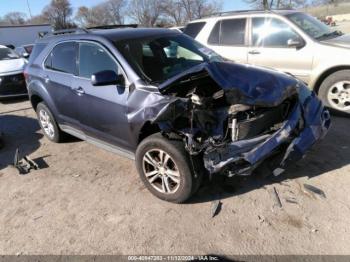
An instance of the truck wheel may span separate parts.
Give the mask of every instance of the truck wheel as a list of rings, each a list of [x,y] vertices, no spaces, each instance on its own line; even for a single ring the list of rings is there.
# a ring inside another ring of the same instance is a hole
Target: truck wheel
[[[350,70],[342,70],[334,73],[327,77],[322,83],[319,90],[319,96],[325,104],[327,106],[338,111],[350,113]]]
[[[51,112],[44,102],[40,102],[37,106],[36,112],[39,123],[44,134],[50,141],[58,143],[61,142],[63,135],[62,131],[59,128]]]
[[[143,182],[150,192],[157,197],[163,200],[176,203],[182,203],[189,199],[194,192],[198,189],[201,181],[201,174],[194,175],[194,173],[189,155],[185,149],[182,141],[174,140],[169,140],[158,133],[150,136],[141,142],[136,151],[136,166],[139,174]]]

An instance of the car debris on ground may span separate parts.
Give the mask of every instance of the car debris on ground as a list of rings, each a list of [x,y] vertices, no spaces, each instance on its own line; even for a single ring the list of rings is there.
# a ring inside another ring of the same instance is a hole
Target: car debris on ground
[[[222,204],[223,203],[219,200],[216,200],[212,202],[211,209],[211,217],[213,218],[219,214],[221,210]]]
[[[39,169],[39,165],[27,156],[24,156],[21,160],[19,154],[19,149],[17,148],[15,153],[14,160],[14,167],[17,168],[17,169],[21,175],[28,174],[32,169],[36,170]]]
[[[304,184],[304,188],[308,191],[312,193],[316,194],[324,198],[326,198],[326,195],[324,191],[314,186],[308,184]]]
[[[277,189],[274,187],[273,186],[274,192],[274,193],[277,204],[281,209],[282,207],[282,203],[279,196]]]

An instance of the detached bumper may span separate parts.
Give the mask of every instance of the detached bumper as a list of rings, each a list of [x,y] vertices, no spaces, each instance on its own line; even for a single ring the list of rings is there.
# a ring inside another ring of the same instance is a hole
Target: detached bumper
[[[302,158],[306,152],[315,142],[324,137],[327,133],[331,123],[329,112],[324,107],[321,101],[317,98],[315,94],[306,91],[299,95],[299,99],[292,110],[288,117],[284,122],[279,130],[272,134],[260,136],[252,139],[236,141],[219,148],[211,148],[206,150],[204,154],[204,163],[206,168],[210,173],[214,173],[226,171],[230,175],[248,175],[261,163],[268,158],[273,156],[277,156],[278,162],[274,164],[273,169],[278,170],[285,169],[290,162],[294,162]]]

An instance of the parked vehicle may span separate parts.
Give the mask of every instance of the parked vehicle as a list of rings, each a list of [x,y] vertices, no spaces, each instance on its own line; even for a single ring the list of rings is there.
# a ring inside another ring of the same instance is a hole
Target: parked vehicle
[[[19,56],[16,52],[9,48],[5,46],[0,46],[0,99],[21,96],[27,96],[27,91],[23,74],[23,69],[25,65],[25,60]]]
[[[26,45],[20,46],[15,48],[15,52],[23,58],[27,59],[29,58],[31,53],[34,46],[34,44],[30,44],[32,45]]]
[[[280,72],[225,61],[214,52],[184,34],[168,29],[119,29],[91,31],[76,30],[45,37],[36,43],[25,73],[32,105],[36,112],[41,128],[48,139],[55,142],[62,141],[63,131],[106,149],[134,159],[139,174],[146,187],[155,195],[164,200],[180,203],[188,199],[198,189],[203,174],[248,175],[261,163],[267,159],[273,173],[278,176],[290,163],[300,159],[311,146],[326,134],[330,124],[329,114],[315,95],[301,81]]]
[[[327,106],[343,112],[350,113],[350,36],[330,28],[315,18],[305,13],[293,10],[280,10],[278,11],[248,11],[224,13],[220,16],[210,17],[194,21],[188,24],[184,32],[224,57],[238,62],[274,68],[295,76],[308,84],[310,88],[314,90]]]

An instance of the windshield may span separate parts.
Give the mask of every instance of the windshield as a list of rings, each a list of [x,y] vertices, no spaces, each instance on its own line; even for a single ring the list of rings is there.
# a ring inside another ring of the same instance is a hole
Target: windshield
[[[0,60],[6,60],[17,59],[19,58],[18,54],[17,54],[12,50],[9,48],[0,48]]]
[[[320,40],[327,38],[330,38],[335,37],[342,34],[341,32],[336,30],[332,30],[331,28],[315,18],[307,14],[303,13],[293,13],[286,16],[307,34],[311,37]]]
[[[159,84],[172,77],[192,67],[204,62],[215,61],[224,61],[221,57],[213,51],[200,44],[188,36],[181,34],[174,35],[150,37],[116,41],[115,44],[117,48],[140,77],[151,83]]]

